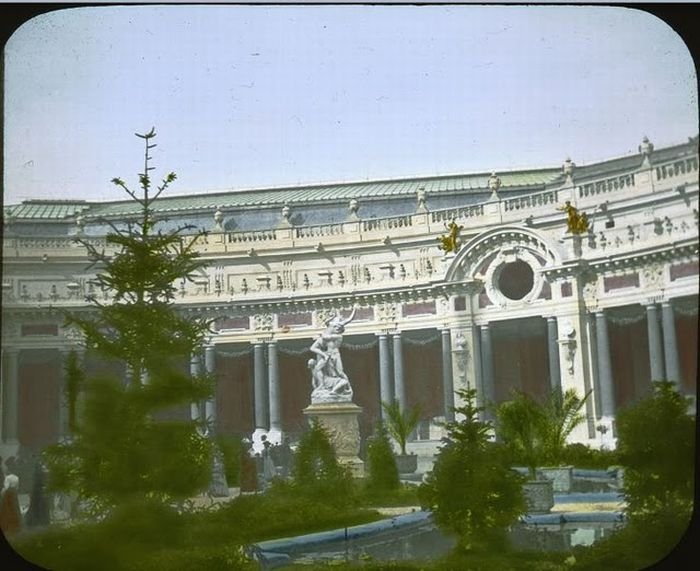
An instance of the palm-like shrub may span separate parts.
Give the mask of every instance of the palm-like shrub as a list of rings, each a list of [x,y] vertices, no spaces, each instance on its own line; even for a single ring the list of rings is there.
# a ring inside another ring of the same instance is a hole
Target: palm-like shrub
[[[538,465],[560,463],[565,456],[566,439],[577,426],[585,420],[585,415],[581,412],[590,391],[581,399],[572,388],[562,394],[556,390],[551,391],[542,404],[521,391],[515,391],[512,399],[499,404],[496,409],[498,436],[506,445],[512,454],[514,461],[522,463],[529,469],[531,478],[535,478],[535,472]]]
[[[409,437],[420,421],[420,406],[416,405],[410,409],[402,411],[398,400],[394,400],[390,403],[382,402],[382,407],[386,414],[387,429],[389,433],[396,441],[400,448],[402,455],[407,455],[406,446]]]

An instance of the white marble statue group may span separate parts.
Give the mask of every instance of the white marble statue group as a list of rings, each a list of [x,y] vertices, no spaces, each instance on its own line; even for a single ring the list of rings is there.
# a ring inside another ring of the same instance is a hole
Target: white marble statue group
[[[347,375],[344,370],[340,353],[340,348],[345,327],[354,318],[356,311],[356,307],[354,307],[349,317],[344,320],[338,313],[326,321],[326,328],[312,344],[310,350],[315,354],[315,358],[310,359],[308,363],[312,378],[311,404],[318,404],[340,402],[352,402],[353,391]]]

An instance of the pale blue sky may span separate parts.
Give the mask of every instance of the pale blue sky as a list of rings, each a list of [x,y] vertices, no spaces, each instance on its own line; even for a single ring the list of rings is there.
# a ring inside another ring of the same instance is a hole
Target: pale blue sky
[[[123,199],[108,180],[117,175],[133,183],[142,165],[142,147],[133,133],[157,127],[156,174],[177,171],[173,194],[260,186],[557,166],[569,155],[578,164],[633,153],[645,134],[658,146],[682,142],[698,133],[697,85],[691,57],[679,36],[661,20],[635,9],[598,6],[497,7],[493,6],[188,6],[84,7],[48,13],[27,22],[10,38],[5,51],[5,204],[31,198]]]

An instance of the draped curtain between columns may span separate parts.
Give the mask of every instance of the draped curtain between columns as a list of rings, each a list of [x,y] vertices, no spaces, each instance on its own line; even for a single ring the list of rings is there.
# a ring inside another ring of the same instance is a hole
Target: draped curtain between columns
[[[616,410],[650,394],[651,384],[648,331],[645,309],[639,305],[630,308],[607,310],[606,315],[608,323],[609,341]]]

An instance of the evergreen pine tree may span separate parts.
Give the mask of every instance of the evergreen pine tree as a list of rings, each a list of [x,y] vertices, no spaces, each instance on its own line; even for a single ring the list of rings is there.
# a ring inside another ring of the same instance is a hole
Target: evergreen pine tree
[[[456,391],[465,404],[454,409],[462,419],[446,423],[447,433],[433,468],[419,489],[419,496],[422,506],[433,511],[436,523],[441,527],[457,535],[460,549],[475,550],[505,545],[506,529],[525,511],[525,502],[522,491],[522,477],[510,468],[510,459],[501,445],[490,441],[491,423],[478,420],[483,408],[475,406],[476,390],[470,389]]]
[[[367,485],[371,491],[388,491],[397,489],[400,483],[398,469],[386,426],[380,420],[377,424],[375,432],[369,440],[367,451],[368,470]]]
[[[82,332],[87,349],[107,358],[124,362],[129,373],[128,382],[109,376],[83,377],[74,358],[68,361],[67,398],[70,412],[71,439],[47,450],[46,457],[54,490],[75,491],[98,509],[108,508],[130,499],[149,498],[164,500],[187,497],[207,486],[211,463],[211,443],[202,433],[202,428],[189,421],[157,421],[157,412],[207,398],[212,393],[212,381],[206,374],[193,379],[181,367],[192,352],[198,350],[210,327],[206,319],[182,315],[174,306],[177,281],[190,278],[203,265],[193,247],[203,234],[189,225],[163,231],[153,207],[160,196],[176,179],[175,173],[170,173],[156,186],[151,177],[151,152],[155,130],[139,136],[145,143],[143,172],[139,174],[140,191],[132,191],[123,180],[116,178],[111,181],[131,198],[133,205],[128,214],[130,221],[121,226],[106,220],[111,229],[106,238],[106,249],[98,249],[90,240],[78,239],[88,252],[92,270],[96,272],[95,285],[106,294],[100,301],[95,295],[87,297],[93,311],[67,314],[66,323]],[[74,414],[78,390],[82,392],[80,415]]]

